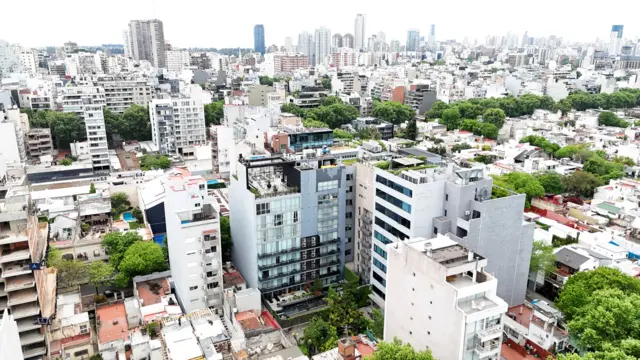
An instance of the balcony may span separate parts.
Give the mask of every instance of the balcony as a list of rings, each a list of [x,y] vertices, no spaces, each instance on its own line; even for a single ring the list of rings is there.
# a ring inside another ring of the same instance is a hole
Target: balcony
[[[480,341],[481,342],[486,342],[493,339],[498,338],[501,336],[503,330],[502,325],[496,324],[498,325],[493,325],[486,328],[477,332],[477,337]]]
[[[40,309],[36,303],[30,303],[26,304],[20,305],[12,307],[11,311],[15,320],[20,319],[28,317],[32,317],[36,316],[40,313]]]
[[[302,272],[301,271],[300,269],[294,269],[294,270],[286,272],[281,272],[274,274],[269,274],[269,276],[264,277],[260,274],[259,278],[260,281],[264,281],[283,277],[284,277]]]
[[[8,305],[12,307],[21,304],[37,301],[37,294],[35,289],[24,289],[17,291],[13,292],[8,295]]]
[[[186,211],[178,213],[177,214],[181,222],[182,227],[186,227],[190,226],[194,224],[204,224],[208,222],[212,223],[217,220],[217,213],[210,204],[204,204],[199,212],[190,211]]]
[[[35,280],[33,274],[28,274],[9,278],[5,280],[5,291],[9,293],[15,291],[29,288],[35,286]]]
[[[299,247],[293,247],[291,248],[277,251],[269,253],[262,253],[258,254],[258,259],[263,258],[275,256],[294,252],[298,252],[302,249]]]
[[[35,344],[27,346],[23,346],[22,351],[23,349],[23,355],[24,359],[33,358],[31,357],[41,356],[46,354],[46,346],[43,344]]]
[[[31,273],[31,271],[29,267],[29,265],[13,264],[8,264],[3,266],[2,267],[2,271],[1,273],[3,278],[5,279],[10,277],[23,275]]]
[[[302,260],[298,258],[294,259],[285,261],[281,261],[278,263],[271,264],[267,265],[259,265],[258,268],[260,270],[265,270],[282,266],[295,263],[301,262]]]
[[[474,350],[480,358],[484,358],[488,357],[493,356],[499,353],[501,345],[500,341],[495,340],[487,342],[481,344],[476,344]]]
[[[0,250],[0,264],[30,259],[30,254],[29,249],[11,250],[5,248]]]
[[[22,346],[24,346],[44,341],[44,334],[41,333],[40,330],[34,330],[20,334],[20,342]]]
[[[18,329],[19,332],[23,332],[31,330],[38,329],[42,326],[32,319],[28,318],[25,319],[22,319],[17,321],[17,325]]]

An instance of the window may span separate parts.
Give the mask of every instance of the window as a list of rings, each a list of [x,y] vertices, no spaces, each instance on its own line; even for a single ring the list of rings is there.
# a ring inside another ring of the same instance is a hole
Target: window
[[[395,212],[377,203],[375,205],[375,209],[393,220],[397,223],[409,229],[411,228],[411,222],[405,218],[399,215]]]
[[[345,218],[350,219],[348,218],[353,218],[353,216],[352,212],[348,212],[345,214]]]
[[[375,258],[373,258],[373,263],[374,265],[385,273],[386,273],[387,269],[386,265],[381,262]]]
[[[447,195],[449,194],[445,194],[445,201],[448,201],[449,196]]]
[[[353,175],[351,174],[346,174],[346,180],[348,181],[353,180]]]
[[[382,298],[384,300],[386,297],[383,291],[382,291],[377,287],[378,286],[372,285],[372,291]]]
[[[83,349],[85,350],[79,350],[81,351],[74,352],[74,357],[75,357],[79,358],[84,356],[89,355],[89,350],[87,349]]]
[[[353,200],[351,199],[347,199],[346,201],[346,205],[348,206],[352,206],[353,204]]]
[[[408,204],[403,201],[396,198],[379,189],[376,189],[376,196],[392,204],[408,213],[411,213],[411,205]]]
[[[196,253],[196,251],[190,251],[185,254],[188,256],[195,255]]]
[[[385,244],[393,243],[392,242],[392,241],[385,237],[385,236],[374,230],[374,237],[378,240]]]
[[[386,287],[386,280],[380,275],[375,271],[373,271],[373,278],[378,282],[384,286]]]
[[[217,250],[217,246],[213,246],[210,248],[212,253],[213,251],[215,253]]]
[[[379,175],[378,176],[377,174],[376,179],[377,182],[397,191],[409,197],[412,197],[412,190],[405,187],[394,182]]]
[[[190,286],[189,289],[190,291],[194,291],[198,289],[198,286]]]
[[[378,246],[379,245],[374,244],[374,251],[383,258],[386,259],[387,259],[387,252]]]
[[[377,217],[375,219],[375,224],[379,226],[390,233],[394,236],[401,240],[407,239],[409,237],[408,236],[394,227],[388,224],[384,221]]]
[[[325,191],[335,189],[337,189],[339,184],[338,180],[334,180],[330,181],[318,182],[318,191]]]
[[[256,204],[256,214],[259,215],[269,214],[270,212],[270,204],[268,203],[263,203],[259,204]]]
[[[87,334],[89,332],[88,327],[88,325],[81,325],[79,326],[80,334]]]
[[[194,206],[196,207],[200,207],[200,203],[195,203]]]
[[[346,251],[345,249],[345,256],[350,256],[352,252],[352,251],[351,249],[347,249]]]
[[[298,223],[299,219],[298,211],[294,211],[293,214],[293,223]]]
[[[447,216],[447,210],[444,210],[444,216]]]
[[[194,298],[190,299],[191,304],[192,303],[195,303],[199,301],[199,298]]]
[[[280,226],[284,223],[282,221],[283,217],[282,214],[278,214],[274,215],[274,226]]]
[[[433,234],[436,235],[438,234],[438,230],[437,227],[434,227],[433,230]]]

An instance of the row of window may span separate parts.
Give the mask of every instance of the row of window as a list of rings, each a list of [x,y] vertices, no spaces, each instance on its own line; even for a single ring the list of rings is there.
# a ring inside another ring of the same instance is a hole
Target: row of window
[[[382,285],[385,287],[386,287],[386,280],[375,271],[373,271],[373,278],[377,281]]]
[[[388,244],[393,242],[385,236],[380,233],[379,232],[374,230],[374,237],[378,240],[385,244]]]
[[[412,197],[412,190],[394,182],[379,175],[376,176],[376,181],[401,193],[409,197]]]
[[[411,228],[411,222],[403,217],[392,211],[381,205],[377,203],[375,205],[376,210],[395,221],[396,222],[401,225],[409,229]]]
[[[374,257],[373,260],[373,262],[374,266],[375,266],[385,273],[386,273],[387,269],[386,265],[381,262]]]
[[[376,196],[392,204],[408,213],[411,213],[411,205],[406,203],[403,201],[394,197],[379,189],[376,189]]]
[[[404,240],[408,238],[408,236],[399,230],[392,226],[388,224],[383,220],[377,217],[375,217],[375,224],[379,226],[396,237],[400,240]]]
[[[374,252],[375,252],[379,255],[386,260],[387,258],[387,252],[381,248],[377,245],[374,244]]]
[[[329,181],[319,182],[317,187],[318,189],[318,191],[324,191],[328,190],[337,189],[339,184],[338,180],[331,180],[333,181]]]

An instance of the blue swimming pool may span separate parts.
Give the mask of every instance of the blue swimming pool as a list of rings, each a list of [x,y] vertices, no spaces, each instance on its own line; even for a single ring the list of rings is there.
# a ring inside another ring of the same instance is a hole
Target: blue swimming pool
[[[135,221],[137,220],[135,219],[130,211],[128,211],[123,213],[123,219],[128,222]]]
[[[218,184],[219,182],[220,181],[213,179],[209,179],[211,180],[207,180],[207,184],[209,185]]]

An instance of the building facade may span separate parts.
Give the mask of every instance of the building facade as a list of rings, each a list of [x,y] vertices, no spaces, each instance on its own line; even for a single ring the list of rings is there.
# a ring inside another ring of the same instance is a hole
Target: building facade
[[[355,43],[354,44],[356,50],[366,49],[366,14],[357,14],[355,21],[354,32],[355,35],[354,38]]]
[[[266,54],[265,53],[265,41],[264,26],[261,24],[259,24],[254,26],[254,51],[259,53],[262,55]]]
[[[144,60],[149,61],[152,65],[158,68],[165,68],[166,64],[165,41],[164,37],[163,22],[157,19],[150,20],[132,20],[129,24],[129,30],[132,58],[137,61]]]
[[[114,81],[99,81],[98,84],[103,87],[105,95],[106,105],[107,109],[115,113],[122,114],[129,107],[134,104],[141,106],[147,106],[148,103],[152,101],[153,93],[151,86],[144,81],[120,80]]]
[[[447,360],[478,359],[500,359],[503,327],[502,317],[509,306],[495,293],[499,282],[485,270],[487,259],[443,235],[430,239],[410,239],[387,247],[389,256],[388,295],[385,310],[384,341],[392,341],[397,338],[410,345],[417,350],[430,349],[434,358]]]
[[[243,275],[249,287],[258,288],[266,299],[295,290],[302,290],[318,278],[324,286],[335,284],[343,278],[342,270],[345,262],[344,250],[347,242],[347,227],[345,219],[354,217],[353,212],[348,210],[347,197],[353,190],[353,167],[339,166],[334,158],[328,157],[304,159],[290,156],[273,156],[266,159],[240,159],[237,165],[237,172],[232,176],[230,192],[230,214],[232,234],[234,239],[233,256],[236,265]]]
[[[609,55],[619,55],[621,51],[624,25],[613,25],[611,31],[610,36],[609,51]]]
[[[420,38],[420,34],[419,30],[415,29],[413,29],[408,31],[407,36],[406,47],[406,51],[411,52],[415,52],[419,51]]]
[[[315,42],[315,60],[314,65],[324,64],[327,60],[327,56],[331,53],[331,31],[325,27],[321,27],[315,31],[314,44]]]
[[[165,186],[165,204],[166,232],[169,249],[169,259],[171,266],[171,275],[175,285],[176,295],[186,314],[199,309],[211,308],[220,309],[223,301],[222,284],[222,256],[219,210],[217,202],[208,192],[206,179],[199,176],[187,176],[178,172],[169,176]]]

